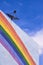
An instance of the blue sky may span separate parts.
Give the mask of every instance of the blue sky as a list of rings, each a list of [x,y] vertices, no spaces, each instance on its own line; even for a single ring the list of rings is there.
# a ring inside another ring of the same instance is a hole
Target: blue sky
[[[35,33],[41,29],[43,28],[43,0],[0,0],[0,9],[6,13],[8,12],[9,13],[13,11],[14,9],[18,11],[17,12],[16,17],[17,15],[20,19],[21,20],[14,22],[17,24],[25,31],[28,33],[33,33],[31,32]]]
[[[39,43],[39,42],[42,43],[43,46],[43,0],[0,0],[0,10],[1,10],[6,13],[9,13],[13,11],[13,10],[17,10],[16,16],[17,16],[21,19],[17,21],[13,21],[18,25],[26,32],[27,32],[27,34],[31,35],[33,39]],[[40,36],[40,34],[41,34],[41,35]],[[35,36],[34,37],[34,35],[35,35]],[[40,39],[41,39],[41,40],[40,41]]]

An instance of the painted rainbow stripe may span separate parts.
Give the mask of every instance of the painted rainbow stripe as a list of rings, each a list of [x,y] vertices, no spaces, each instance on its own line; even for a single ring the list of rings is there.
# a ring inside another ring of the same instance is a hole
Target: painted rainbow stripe
[[[0,37],[1,38],[0,41],[2,45],[6,48],[15,60],[19,65],[23,65],[23,64],[20,60],[16,53],[8,43],[1,34]],[[18,58],[18,59],[17,60],[17,58]]]
[[[6,18],[2,13],[1,11],[0,14],[0,33],[2,36],[1,35],[2,39],[6,41],[6,43],[3,43],[5,42],[1,40],[2,45],[7,49],[14,59],[18,64],[19,65],[36,65],[36,64],[32,58],[30,54],[26,48],[23,42],[20,38],[19,36],[9,22]],[[8,44],[7,47],[4,45]],[[11,51],[10,49],[11,47]]]
[[[0,29],[1,30],[0,33],[3,35],[4,38],[6,39],[9,43],[11,45],[17,54],[19,54],[19,56],[22,59],[24,58],[22,56],[20,56],[20,53],[18,52],[18,48],[16,47],[16,45],[13,44],[13,46],[12,43],[14,43],[8,35],[8,34],[4,31],[4,29],[0,26]],[[25,62],[22,60],[26,64],[27,64],[26,61]],[[4,31],[4,32],[3,31]],[[17,48],[17,49],[16,48]]]

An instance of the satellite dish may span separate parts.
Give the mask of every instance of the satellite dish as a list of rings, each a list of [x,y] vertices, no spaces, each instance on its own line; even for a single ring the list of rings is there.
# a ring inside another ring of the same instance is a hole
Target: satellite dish
[[[7,13],[5,14],[10,18],[12,19],[10,20],[19,20],[19,18],[11,14]],[[14,10],[13,13],[16,14],[16,10]]]

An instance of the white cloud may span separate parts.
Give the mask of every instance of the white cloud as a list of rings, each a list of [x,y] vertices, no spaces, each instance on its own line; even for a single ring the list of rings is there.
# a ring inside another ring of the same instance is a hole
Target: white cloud
[[[43,46],[43,29],[42,29],[36,33],[35,34],[34,36],[31,36],[39,45],[42,50]],[[39,50],[40,53],[43,51]]]

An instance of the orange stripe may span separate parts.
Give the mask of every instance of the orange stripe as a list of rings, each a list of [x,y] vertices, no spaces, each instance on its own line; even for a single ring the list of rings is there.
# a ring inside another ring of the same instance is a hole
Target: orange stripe
[[[7,20],[2,14],[1,12],[0,15],[1,16],[0,19],[3,21],[3,25],[4,23],[9,30],[13,37],[17,40],[19,45],[21,46],[24,51],[24,52],[29,60],[31,61],[32,65],[36,65],[32,58],[28,52],[28,51],[23,43],[16,33],[15,31]],[[3,19],[1,19],[1,18],[2,18]]]

